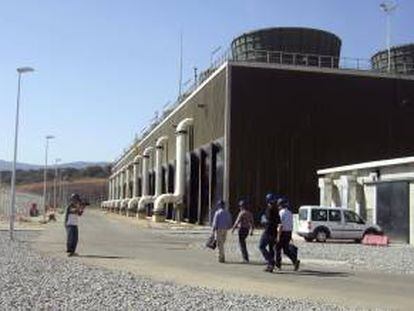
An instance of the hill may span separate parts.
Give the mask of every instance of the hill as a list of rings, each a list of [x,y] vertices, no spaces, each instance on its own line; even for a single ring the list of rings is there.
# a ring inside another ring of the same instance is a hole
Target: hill
[[[69,168],[82,169],[93,166],[99,166],[104,167],[109,165],[109,163],[107,162],[93,162],[77,161],[75,162],[63,163],[58,165],[59,168]],[[24,163],[18,163],[20,162],[16,163],[16,169],[25,171],[32,170],[36,170],[43,169],[43,165],[32,164]],[[3,160],[0,159],[0,171],[11,171],[12,169],[12,162]],[[51,165],[52,167],[52,164],[48,164]]]

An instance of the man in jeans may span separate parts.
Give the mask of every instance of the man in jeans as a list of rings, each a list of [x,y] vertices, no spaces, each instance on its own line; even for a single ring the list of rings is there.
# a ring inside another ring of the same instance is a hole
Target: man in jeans
[[[294,266],[294,270],[297,271],[299,268],[300,262],[297,258],[297,253],[292,252],[290,246],[290,242],[292,238],[293,222],[293,216],[291,212],[288,207],[288,201],[285,199],[278,199],[277,203],[279,210],[279,214],[281,222],[278,227],[278,233],[276,245],[276,261],[275,265],[279,271],[281,268],[281,254],[282,250],[287,257],[291,260]]]
[[[264,226],[264,230],[262,234],[260,239],[259,248],[265,260],[266,260],[267,266],[264,271],[269,272],[273,272],[274,267],[275,263],[274,254],[274,247],[277,235],[277,231],[280,220],[278,211],[276,205],[276,201],[277,199],[275,195],[271,193],[266,195],[266,201],[267,205],[262,222]]]
[[[76,249],[78,241],[78,219],[83,213],[84,206],[82,205],[82,201],[78,194],[72,194],[70,199],[70,203],[66,209],[65,218],[65,225],[67,233],[67,252],[69,257],[73,256],[77,256]]]
[[[213,222],[213,233],[216,237],[218,250],[219,251],[219,255],[218,259],[220,263],[224,263],[225,259],[224,244],[226,240],[227,232],[232,226],[232,220],[229,211],[225,209],[225,204],[222,200],[217,203],[217,210],[214,215]]]
[[[232,230],[232,234],[238,227],[239,242],[240,248],[242,255],[244,264],[249,262],[249,257],[246,243],[246,239],[250,230],[250,234],[253,235],[254,226],[254,222],[252,214],[248,209],[246,200],[240,200],[238,204],[240,211],[234,224]]]

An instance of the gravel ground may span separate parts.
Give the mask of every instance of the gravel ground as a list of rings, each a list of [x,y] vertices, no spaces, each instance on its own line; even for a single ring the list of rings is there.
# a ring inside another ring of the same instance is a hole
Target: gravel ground
[[[269,298],[231,293],[198,287],[181,286],[171,283],[157,282],[128,273],[110,271],[105,269],[86,266],[75,259],[61,259],[42,256],[30,248],[30,243],[24,242],[31,238],[33,233],[24,232],[17,232],[17,239],[22,242],[9,243],[6,232],[0,232],[0,310],[7,310],[348,310],[346,308],[322,302],[318,303],[301,299]]]
[[[299,256],[303,262],[316,260],[321,261],[329,261],[330,264],[337,264],[351,270],[360,271],[371,271],[402,274],[414,274],[414,247],[406,244],[392,244],[387,247],[382,247],[368,246],[352,242],[337,242],[329,241],[326,243],[306,243],[299,237],[295,242],[299,249]],[[204,244],[210,233],[210,229],[205,228],[201,228],[197,230],[186,230],[164,231],[163,234],[174,235],[178,239],[189,240],[192,248],[205,248]],[[232,261],[241,261],[241,256],[238,244],[238,238],[236,233],[232,235],[229,232],[226,244],[226,258]],[[261,232],[257,231],[254,236],[250,236],[247,241],[251,260],[256,261],[263,261],[262,257],[258,249],[259,238]]]

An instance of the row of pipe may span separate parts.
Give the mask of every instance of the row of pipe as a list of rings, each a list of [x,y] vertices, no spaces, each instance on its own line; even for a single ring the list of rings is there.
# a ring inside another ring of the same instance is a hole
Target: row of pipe
[[[130,177],[130,163],[121,168],[110,177],[108,200],[102,203],[102,208],[112,211],[118,210],[120,214],[124,211],[127,216],[132,212],[136,211],[137,218],[145,218],[147,213],[146,205],[154,203],[153,220],[158,222],[165,220],[165,204],[173,204],[178,220],[180,220],[181,214],[181,207],[183,203],[185,188],[185,172],[186,138],[188,134],[188,130],[193,124],[193,118],[185,118],[177,125],[176,132],[176,163],[175,186],[173,193],[162,193],[162,159],[165,146],[168,139],[165,135],[157,139],[155,146],[155,194],[151,195],[149,189],[149,176],[150,156],[154,149],[153,147],[148,147],[143,151],[142,155],[138,155],[134,158],[132,163],[133,169],[133,188],[131,194],[129,189]],[[139,164],[141,164],[142,190],[142,196],[138,196],[138,178]],[[126,187],[124,192],[125,183]]]

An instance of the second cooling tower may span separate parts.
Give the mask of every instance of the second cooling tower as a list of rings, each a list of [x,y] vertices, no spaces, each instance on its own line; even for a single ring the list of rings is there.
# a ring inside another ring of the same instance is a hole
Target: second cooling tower
[[[321,30],[308,28],[288,27],[279,27],[275,28],[267,28],[245,33],[233,40],[231,45],[233,61],[250,61],[276,63],[314,66],[323,67],[338,67],[340,54],[341,42],[340,38],[334,34]]]

